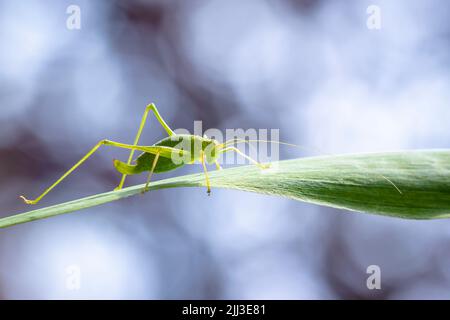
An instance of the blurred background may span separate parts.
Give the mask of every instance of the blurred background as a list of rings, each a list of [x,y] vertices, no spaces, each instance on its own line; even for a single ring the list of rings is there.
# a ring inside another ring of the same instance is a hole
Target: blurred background
[[[30,210],[17,195],[37,196],[102,138],[132,143],[145,106],[154,101],[171,127],[192,129],[194,120],[203,120],[203,128],[279,128],[281,140],[309,147],[302,151],[281,147],[281,159],[320,154],[448,147],[450,142],[450,22],[450,2],[443,0],[364,1],[298,0],[238,0],[20,1],[1,0],[0,13],[0,217]],[[279,198],[215,188],[210,198],[202,188],[179,189],[157,191],[71,214],[0,230],[0,299],[66,299],[93,298],[182,299],[375,299],[450,298],[450,221],[412,221],[337,210]],[[104,148],[45,198],[39,207],[111,190],[121,178],[112,165],[112,158],[127,159],[127,152]],[[151,117],[141,142],[148,145],[165,136],[156,120]],[[367,290],[367,266],[378,265],[381,269],[381,290]],[[368,6],[376,5],[381,17],[379,29],[367,28]],[[80,29],[67,29],[67,19],[71,17],[70,4],[80,8]],[[161,176],[157,179],[201,170],[200,165]],[[127,179],[128,185],[145,181],[145,175]]]

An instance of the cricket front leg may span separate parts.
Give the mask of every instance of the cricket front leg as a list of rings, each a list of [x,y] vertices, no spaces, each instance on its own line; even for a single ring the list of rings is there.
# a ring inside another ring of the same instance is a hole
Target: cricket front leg
[[[261,169],[266,169],[270,168],[270,164],[263,164],[248,156],[242,152],[237,148],[233,147],[228,147],[226,148],[221,150],[220,152],[223,153],[230,152],[234,152],[240,155],[251,162],[252,163],[259,167]]]

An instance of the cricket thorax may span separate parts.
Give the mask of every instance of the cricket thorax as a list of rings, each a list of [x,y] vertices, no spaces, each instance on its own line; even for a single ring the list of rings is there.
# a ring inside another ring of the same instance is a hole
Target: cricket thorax
[[[214,163],[217,159],[219,154],[217,148],[219,144],[216,140],[204,136],[181,134],[179,135],[174,135],[166,138],[159,141],[154,145],[159,146],[165,146],[173,148],[187,152],[190,156],[190,160],[188,162],[192,163],[196,161],[200,161],[204,156],[207,163]]]

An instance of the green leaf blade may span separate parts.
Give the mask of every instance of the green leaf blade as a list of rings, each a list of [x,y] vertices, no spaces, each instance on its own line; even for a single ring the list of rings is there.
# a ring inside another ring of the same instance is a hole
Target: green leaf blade
[[[314,157],[282,161],[273,164],[271,169],[261,170],[255,166],[244,166],[210,172],[210,180],[213,188],[228,188],[286,197],[297,200],[344,209],[411,219],[433,219],[450,217],[450,150],[425,150],[417,151]],[[93,207],[140,193],[144,185],[140,185],[96,195],[0,219],[0,228]],[[194,174],[157,181],[150,185],[150,190],[179,187],[197,187],[205,185],[204,174]]]

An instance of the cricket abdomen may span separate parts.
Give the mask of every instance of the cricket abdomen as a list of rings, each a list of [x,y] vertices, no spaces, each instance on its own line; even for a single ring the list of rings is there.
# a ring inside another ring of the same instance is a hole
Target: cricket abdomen
[[[130,175],[138,174],[146,171],[150,171],[152,167],[155,157],[155,155],[148,153],[142,153],[136,160],[136,165],[128,165],[122,161],[116,160],[114,162],[114,166],[120,173]],[[169,171],[174,170],[184,165],[184,163],[176,164],[173,163],[172,159],[166,158],[160,156],[157,162],[153,172],[156,173],[168,172]]]
[[[178,162],[176,163],[170,158],[159,156],[159,157],[153,172],[158,173],[167,172],[181,167],[186,164],[190,164],[201,160],[202,152],[208,149],[215,151],[212,140],[203,137],[192,135],[174,135],[163,139],[154,144],[154,146],[161,146],[181,149],[188,152],[188,155],[184,162]],[[130,175],[137,174],[151,170],[156,155],[144,152],[136,158],[136,165],[128,165],[125,163],[118,160],[114,160],[114,166],[120,173]],[[208,163],[213,162],[216,158],[216,153],[211,157],[211,152],[205,155]]]

